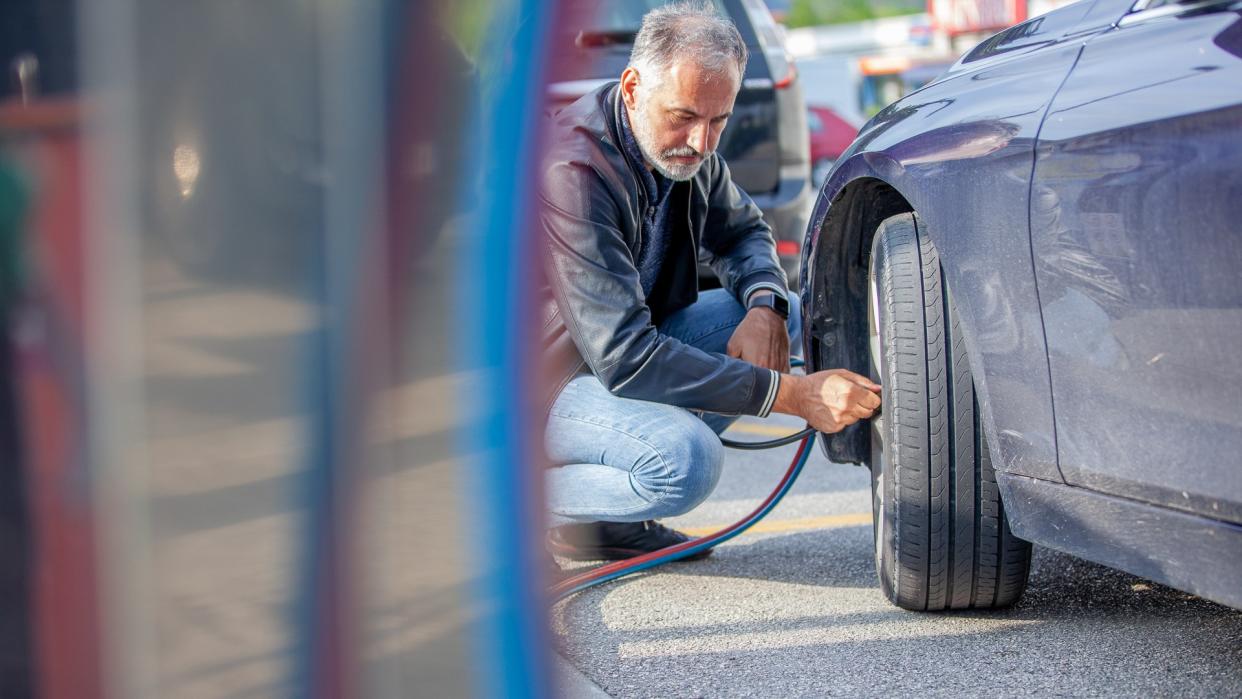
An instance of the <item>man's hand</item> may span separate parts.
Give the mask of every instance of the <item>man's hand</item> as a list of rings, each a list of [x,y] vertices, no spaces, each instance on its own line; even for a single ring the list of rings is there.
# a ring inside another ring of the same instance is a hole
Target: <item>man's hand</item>
[[[880,406],[880,395],[881,387],[865,377],[845,369],[834,369],[803,376],[783,374],[773,411],[802,416],[813,428],[826,433],[835,433],[860,420],[872,417]]]
[[[738,358],[758,366],[786,373],[790,371],[789,336],[785,320],[772,309],[764,307],[750,309],[729,340],[726,350],[728,356]]]

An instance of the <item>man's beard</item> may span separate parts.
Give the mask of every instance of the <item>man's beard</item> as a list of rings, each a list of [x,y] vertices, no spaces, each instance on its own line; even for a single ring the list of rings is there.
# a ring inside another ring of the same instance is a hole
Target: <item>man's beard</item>
[[[637,142],[646,161],[660,174],[673,181],[685,181],[694,178],[709,153],[701,153],[688,146],[682,146],[657,153],[653,146],[657,141],[651,125],[651,120],[646,112],[646,101],[641,99],[637,102],[631,125]],[[669,159],[674,157],[694,157],[699,159],[693,163],[678,163]]]

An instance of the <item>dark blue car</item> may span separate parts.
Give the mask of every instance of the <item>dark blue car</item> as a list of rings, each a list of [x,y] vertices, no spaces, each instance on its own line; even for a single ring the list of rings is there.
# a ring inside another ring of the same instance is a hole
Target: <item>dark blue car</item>
[[[1026,585],[1032,542],[1133,573],[1235,607],[1242,607],[1242,3],[1235,1],[1085,0],[1005,30],[973,49],[939,79],[885,109],[867,124],[823,185],[804,242],[802,295],[810,369],[847,367],[883,382],[883,415],[823,441],[829,458],[871,467],[877,572],[887,597],[903,608],[934,610],[1004,606],[1017,600]]]

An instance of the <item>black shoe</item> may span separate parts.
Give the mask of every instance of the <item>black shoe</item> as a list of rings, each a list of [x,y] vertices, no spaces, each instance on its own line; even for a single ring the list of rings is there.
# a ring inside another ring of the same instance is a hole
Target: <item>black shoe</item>
[[[551,529],[547,538],[547,549],[555,555],[578,561],[627,559],[692,540],[692,537],[666,527],[653,520],[643,522],[627,523],[601,522],[565,525]],[[710,555],[713,549],[706,549],[679,560],[700,560]]]

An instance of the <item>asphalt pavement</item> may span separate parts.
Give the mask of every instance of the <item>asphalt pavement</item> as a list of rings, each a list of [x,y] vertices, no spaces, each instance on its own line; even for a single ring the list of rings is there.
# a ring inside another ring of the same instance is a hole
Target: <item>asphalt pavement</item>
[[[868,473],[863,468],[829,463],[817,447],[804,473],[784,502],[755,530],[721,546],[705,561],[677,564],[587,591],[555,606],[551,621],[559,651],[569,663],[565,696],[660,697],[990,696],[1242,696],[1242,612],[1037,546],[1028,590],[1018,606],[1007,610],[929,614],[904,611],[889,604],[878,588],[873,566]],[[730,451],[718,492],[695,512],[667,523],[698,533],[729,523],[748,512],[777,481],[793,456],[793,446],[766,452]],[[784,416],[769,421],[744,420],[730,436],[756,440],[798,425]]]

